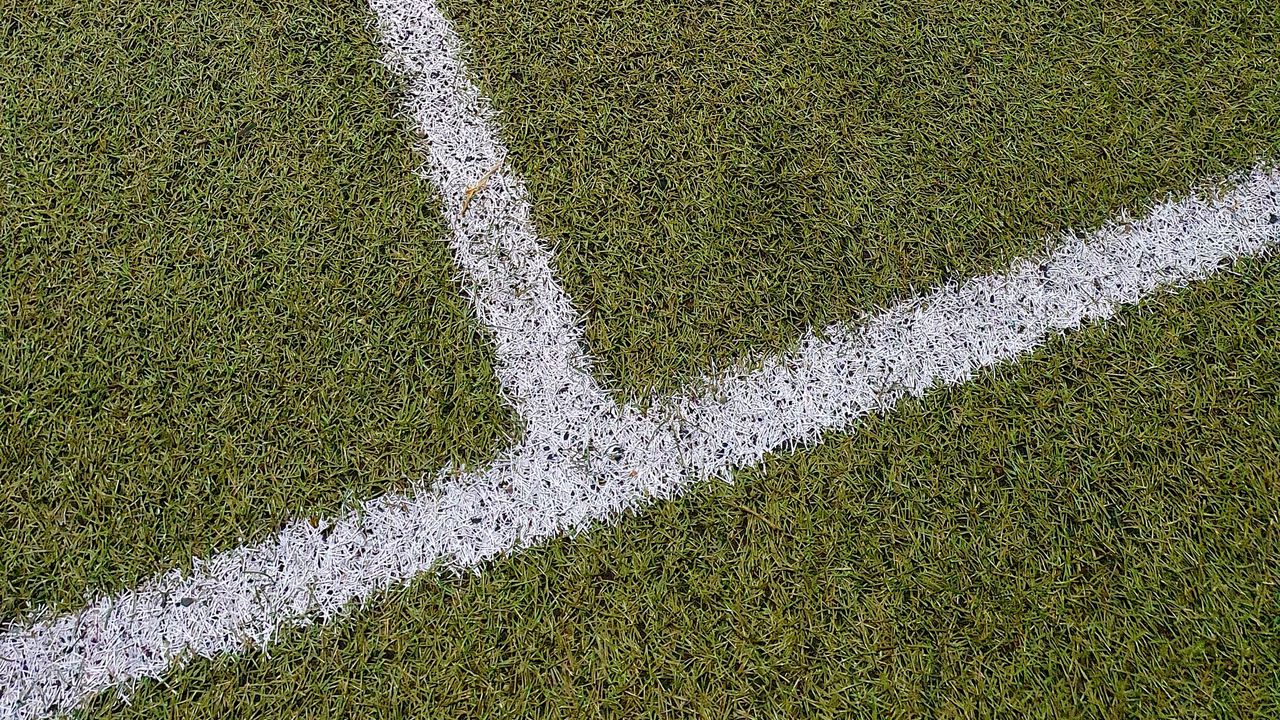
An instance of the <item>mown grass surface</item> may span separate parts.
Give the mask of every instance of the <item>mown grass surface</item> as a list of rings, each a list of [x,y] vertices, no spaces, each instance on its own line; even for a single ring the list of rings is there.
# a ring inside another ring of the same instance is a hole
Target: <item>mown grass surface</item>
[[[910,402],[816,448],[772,460],[766,469],[740,473],[737,485],[714,485],[631,518],[494,563],[478,576],[457,580],[427,579],[331,627],[293,633],[265,654],[200,662],[140,688],[128,707],[108,696],[83,716],[112,718],[331,717],[1275,717],[1280,709],[1280,497],[1280,260],[1272,259],[1125,312],[1114,322],[1059,339],[1024,362],[984,372],[975,382]]]
[[[538,228],[552,245],[569,291],[588,317],[590,342],[606,381],[631,393],[674,387],[736,357],[789,344],[807,324],[823,325],[951,278],[963,278],[1001,267],[1066,227],[1092,227],[1122,208],[1138,210],[1156,199],[1251,164],[1256,155],[1280,157],[1280,17],[1273,3],[1224,0],[1047,2],[1043,0],[852,2],[833,0],[664,0],[653,2],[442,0],[470,50],[469,66],[503,115],[502,130],[531,191]]]
[[[336,511],[343,503],[403,485],[450,462],[477,462],[501,446],[511,427],[497,397],[488,348],[456,286],[435,190],[412,174],[417,164],[404,124],[394,119],[400,91],[380,66],[366,8],[361,2],[55,2],[8,4],[0,21],[0,381],[0,621],[32,605],[75,606],[84,595],[126,587],[160,570],[267,533],[292,516]]]

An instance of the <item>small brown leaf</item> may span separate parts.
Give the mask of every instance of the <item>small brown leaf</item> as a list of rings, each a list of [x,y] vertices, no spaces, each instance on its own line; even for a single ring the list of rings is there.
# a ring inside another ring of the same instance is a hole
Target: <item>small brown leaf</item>
[[[484,174],[475,185],[469,186],[465,190],[459,213],[460,218],[466,213],[473,198],[486,187],[491,178],[502,165],[501,160],[487,171]]]

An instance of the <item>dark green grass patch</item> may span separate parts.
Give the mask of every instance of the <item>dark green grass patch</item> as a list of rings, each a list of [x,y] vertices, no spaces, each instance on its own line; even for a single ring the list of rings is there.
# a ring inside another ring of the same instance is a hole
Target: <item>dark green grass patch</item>
[[[501,446],[510,426],[496,394],[487,347],[457,290],[434,189],[413,175],[417,162],[403,124],[394,118],[400,94],[384,70],[361,2],[61,2],[8,4],[0,23],[0,470],[0,620],[33,605],[75,606],[83,593],[117,589],[200,555],[260,536],[301,513],[325,513],[453,463],[476,462]]]
[[[792,341],[804,326],[826,324],[948,279],[988,272],[1041,245],[1043,236],[1070,227],[1092,227],[1122,208],[1135,209],[1280,152],[1280,12],[1269,2],[1100,0],[1074,4],[1040,0],[857,2],[838,0],[662,0],[655,2],[576,0],[443,0],[470,50],[470,66],[503,115],[502,130],[530,187],[539,229],[558,250],[558,263],[574,301],[588,314],[590,342],[608,382],[632,392],[672,386],[752,350],[775,349]]]
[[[971,384],[913,400],[817,448],[771,460],[768,468],[741,473],[735,486],[718,484],[611,525],[497,562],[475,578],[424,581],[334,626],[291,634],[270,652],[198,663],[139,689],[129,708],[109,696],[84,715],[109,718],[674,717],[1048,717],[1273,718],[1280,711],[1280,477],[1280,262],[1274,259],[1124,312],[1118,320],[1056,341],[1026,361],[988,371]]]

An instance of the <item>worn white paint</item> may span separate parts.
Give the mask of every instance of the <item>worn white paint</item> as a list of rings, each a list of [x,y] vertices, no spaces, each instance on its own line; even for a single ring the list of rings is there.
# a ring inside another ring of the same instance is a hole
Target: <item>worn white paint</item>
[[[0,717],[37,718],[69,708],[104,690],[162,674],[179,661],[268,644],[282,628],[328,621],[374,593],[437,569],[473,569],[486,560],[681,492],[691,484],[759,463],[766,453],[804,445],[939,384],[961,383],[977,371],[1030,351],[1056,333],[1105,317],[1155,291],[1201,279],[1239,258],[1258,255],[1280,245],[1280,174],[1259,168],[1226,193],[1159,204],[1141,219],[1119,218],[1086,239],[1055,238],[1056,251],[998,274],[949,285],[861,320],[804,337],[795,350],[696,385],[701,389],[655,402],[648,413],[615,404],[590,376],[579,319],[553,276],[549,254],[533,232],[523,189],[495,135],[492,112],[463,73],[456,37],[430,0],[374,0],[391,65],[409,78],[409,108],[426,139],[427,175],[440,187],[454,233],[454,247],[479,317],[494,333],[501,382],[526,425],[523,439],[482,470],[458,476],[446,472],[415,494],[385,496],[318,527],[297,521],[268,541],[232,550],[71,614],[28,626],[11,626],[0,637]]]
[[[610,396],[596,385],[582,341],[582,323],[553,274],[551,254],[535,234],[523,182],[506,162],[506,150],[498,137],[494,110],[466,75],[458,37],[432,0],[372,0],[388,65],[407,80],[406,108],[418,129],[427,161],[423,174],[441,191],[456,261],[465,274],[464,285],[480,320],[493,334],[500,384],[530,432],[551,437],[567,428],[587,423],[597,413],[617,410]]]

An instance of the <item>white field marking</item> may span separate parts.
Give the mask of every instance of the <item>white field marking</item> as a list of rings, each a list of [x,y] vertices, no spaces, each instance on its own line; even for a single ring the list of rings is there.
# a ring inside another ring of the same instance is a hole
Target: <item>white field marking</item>
[[[551,255],[536,236],[522,179],[506,164],[506,151],[497,134],[494,110],[466,75],[457,35],[432,0],[370,0],[379,25],[386,63],[406,80],[408,92],[405,107],[417,126],[428,161],[422,173],[440,189],[456,259],[464,274],[464,290],[474,304],[479,320],[492,331],[495,343],[496,374],[507,397],[524,422],[526,432],[550,442],[602,414],[616,413],[616,403],[595,382],[583,344],[582,322],[553,273]]]
[[[1230,192],[1158,205],[1141,221],[1121,217],[1084,240],[1069,234],[1043,259],[1018,263],[1004,273],[946,286],[850,325],[807,336],[796,350],[767,360],[758,370],[732,372],[710,383],[711,389],[668,399],[645,416],[633,408],[620,408],[589,426],[569,428],[586,454],[527,437],[482,471],[459,476],[442,473],[433,485],[409,496],[386,495],[319,527],[296,521],[271,540],[198,561],[188,573],[168,572],[135,589],[94,603],[82,611],[27,626],[9,626],[0,640],[0,718],[35,718],[75,706],[98,692],[161,673],[192,656],[211,656],[269,644],[282,628],[327,621],[376,593],[433,570],[477,570],[484,561],[682,492],[691,484],[758,463],[765,454],[816,442],[822,433],[851,427],[859,418],[940,384],[964,383],[976,371],[1024,354],[1057,333],[1109,315],[1162,287],[1176,287],[1212,274],[1224,265],[1280,246],[1280,173],[1257,169]]]

